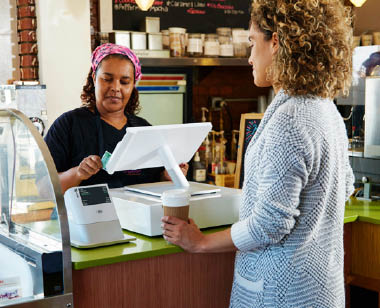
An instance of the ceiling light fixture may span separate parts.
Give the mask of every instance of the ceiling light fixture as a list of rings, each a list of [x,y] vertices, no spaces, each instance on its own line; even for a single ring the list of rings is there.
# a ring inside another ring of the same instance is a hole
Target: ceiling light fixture
[[[135,1],[138,6],[142,11],[146,11],[153,5],[154,1],[155,0],[135,0]]]
[[[353,2],[354,6],[359,7],[360,7],[367,1],[365,0],[350,0],[352,4]]]

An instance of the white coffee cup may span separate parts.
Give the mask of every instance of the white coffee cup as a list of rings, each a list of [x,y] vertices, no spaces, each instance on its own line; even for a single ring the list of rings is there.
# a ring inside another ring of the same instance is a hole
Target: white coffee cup
[[[167,216],[173,216],[181,219],[187,222],[188,221],[189,207],[190,196],[189,192],[185,189],[175,189],[164,191],[161,198],[163,203],[164,215]]]

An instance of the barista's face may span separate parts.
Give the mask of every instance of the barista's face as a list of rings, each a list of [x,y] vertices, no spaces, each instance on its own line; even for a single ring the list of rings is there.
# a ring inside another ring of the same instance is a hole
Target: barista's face
[[[252,67],[254,80],[254,84],[259,87],[268,87],[272,85],[272,81],[270,77],[271,76],[267,76],[267,69],[272,63],[273,56],[277,52],[278,48],[278,44],[277,33],[273,33],[271,40],[266,40],[263,32],[259,30],[257,26],[252,23],[249,32],[249,38],[251,50],[250,56],[248,62]]]
[[[96,107],[101,115],[116,113],[124,113],[124,110],[129,100],[134,87],[134,69],[133,65],[129,60],[115,57],[105,58],[99,65],[96,74],[93,73],[93,76],[95,87]]]

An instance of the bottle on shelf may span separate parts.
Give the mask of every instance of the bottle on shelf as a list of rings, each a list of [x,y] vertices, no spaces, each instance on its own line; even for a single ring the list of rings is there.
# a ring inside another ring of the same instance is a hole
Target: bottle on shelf
[[[215,168],[217,163],[216,160],[216,144],[215,135],[217,133],[213,130],[210,131],[211,137],[211,149],[210,147],[211,152],[210,154],[211,158],[210,160],[208,172],[210,173],[214,173]]]
[[[237,154],[238,142],[237,136],[238,136],[240,131],[238,130],[232,130],[232,134],[231,149],[231,160],[236,162],[237,158]]]
[[[199,152],[196,152],[193,162],[193,181],[200,182],[206,182],[207,171],[205,166],[204,165],[200,160]]]
[[[221,132],[222,132],[224,128],[223,113],[224,108],[228,105],[227,104],[223,99],[220,104],[220,111],[219,126],[220,124],[219,128]]]
[[[219,157],[215,170],[215,174],[228,174],[228,170],[227,165],[225,158],[225,145],[227,141],[224,137],[223,135],[224,131],[220,132],[221,136],[219,150]]]
[[[199,148],[199,152],[200,160],[206,167],[206,168],[208,167],[207,156],[207,147],[209,147],[210,142],[207,135],[206,137]],[[208,112],[208,109],[204,107],[201,108],[202,112],[202,122],[206,122],[206,119],[205,112]]]
[[[201,120],[202,122],[206,122],[206,111],[208,114],[209,110],[205,107],[201,107],[202,116]]]
[[[211,165],[211,172],[212,174],[216,174],[217,170],[217,167],[219,162],[220,148],[219,144],[218,143],[215,147],[215,153],[213,157],[213,159]]]
[[[210,142],[208,135],[207,136],[205,140],[205,158],[204,163],[207,171],[208,169],[209,171],[209,165],[211,164],[212,160],[212,154]]]

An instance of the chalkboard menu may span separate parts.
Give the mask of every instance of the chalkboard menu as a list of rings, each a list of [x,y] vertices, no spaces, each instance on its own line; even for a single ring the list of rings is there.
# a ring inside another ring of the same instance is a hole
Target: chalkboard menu
[[[146,16],[153,17],[160,17],[160,26],[161,30],[171,27],[181,27],[186,28],[188,33],[215,33],[217,27],[243,28],[247,30],[250,16],[249,12],[251,0],[200,0],[196,1],[184,0],[177,1],[169,0],[156,0],[151,8],[147,11],[141,11],[136,4],[134,0],[112,0],[113,30],[121,30],[140,31],[140,26]]]
[[[235,188],[241,188],[243,184],[244,178],[244,157],[249,143],[256,132],[259,125],[264,114],[260,113],[251,113],[247,114],[241,114],[240,129],[238,149],[236,170],[235,177]]]

